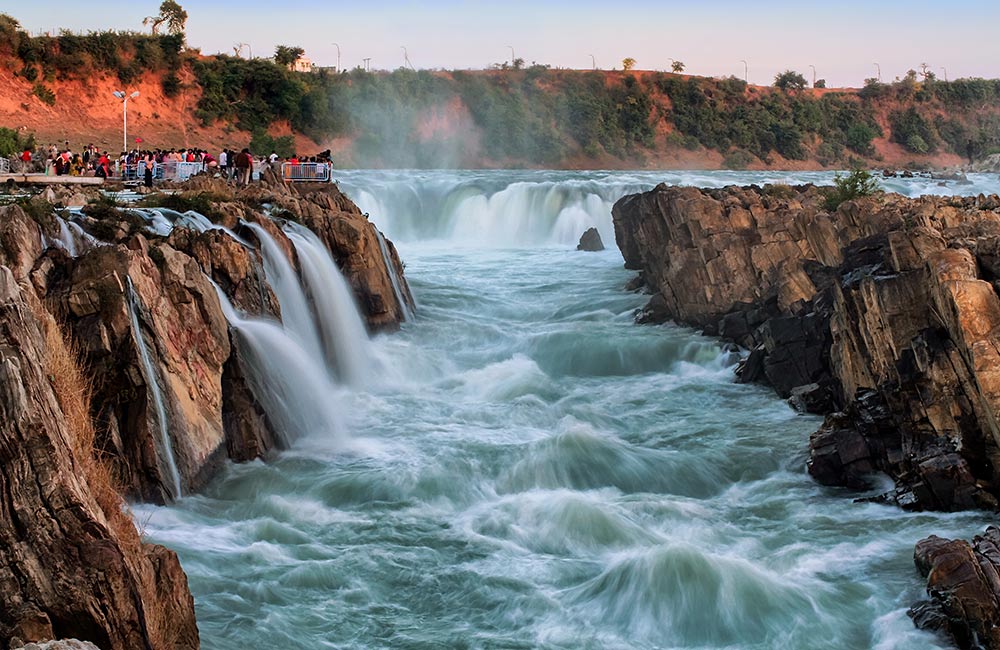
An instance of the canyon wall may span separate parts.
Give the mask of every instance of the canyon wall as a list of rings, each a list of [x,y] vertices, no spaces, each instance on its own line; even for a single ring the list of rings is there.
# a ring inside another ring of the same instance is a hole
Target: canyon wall
[[[209,197],[214,219],[232,230],[193,228],[179,213],[166,211],[177,223],[166,234],[127,209],[109,206],[95,194],[84,214],[58,216],[40,200],[0,209],[0,443],[0,644],[75,637],[103,648],[197,648],[198,640],[192,600],[175,554],[161,547],[142,543],[120,497],[161,503],[202,488],[227,458],[240,461],[261,457],[288,441],[258,400],[244,370],[244,342],[230,331],[220,293],[245,317],[280,319],[281,307],[268,282],[252,223],[257,225],[282,248],[293,268],[300,266],[294,248],[279,224],[290,218],[313,230],[343,269],[370,331],[396,328],[413,306],[398,256],[389,242],[383,255],[375,228],[335,186],[288,188],[275,181],[238,190],[214,179],[199,179],[182,196]],[[79,200],[49,190],[43,197],[54,203]],[[394,290],[392,272],[403,289]]]

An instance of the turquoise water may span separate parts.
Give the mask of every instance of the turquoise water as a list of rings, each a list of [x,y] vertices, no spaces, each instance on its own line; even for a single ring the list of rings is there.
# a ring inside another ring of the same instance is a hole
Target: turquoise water
[[[526,180],[495,171],[476,181],[483,196],[476,200],[465,176],[452,174],[451,181],[471,202],[443,218],[440,200],[425,193],[421,180],[402,173],[370,181],[411,186],[411,205],[358,200],[397,242],[420,313],[397,334],[376,338],[369,387],[330,395],[346,422],[348,438],[320,429],[270,461],[229,466],[209,488],[172,506],[135,508],[148,537],[177,551],[190,579],[204,648],[490,648],[931,648],[947,646],[914,628],[904,611],[923,591],[912,562],[913,543],[929,534],[969,537],[987,525],[983,514],[915,514],[850,500],[853,494],[819,487],[804,473],[808,438],[820,420],[796,414],[766,389],[732,383],[732,355],[687,328],[633,326],[632,313],[646,298],[621,291],[629,277],[617,250],[579,254],[562,239],[565,224],[599,219],[608,197],[568,186],[565,176],[543,177],[546,199],[511,203],[536,214],[505,213],[491,197]],[[483,236],[503,221],[532,225],[515,241]],[[357,171],[343,185],[357,196],[366,175]],[[439,171],[433,181],[443,188],[449,175]]]

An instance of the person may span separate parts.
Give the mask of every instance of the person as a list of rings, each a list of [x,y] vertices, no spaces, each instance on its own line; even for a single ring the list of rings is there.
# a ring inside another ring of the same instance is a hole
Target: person
[[[228,177],[228,153],[226,149],[222,149],[219,155],[218,160],[218,165],[223,177],[226,178]]]
[[[32,159],[32,152],[30,147],[26,147],[20,156],[21,164],[21,169],[22,173],[27,174],[30,170]]]
[[[253,159],[248,148],[244,148],[236,158],[235,163],[237,171],[237,184],[249,185],[252,173],[253,163]]]
[[[973,141],[971,139],[967,141],[966,147],[966,151],[970,166],[973,165],[974,161],[975,146]]]
[[[153,176],[155,164],[155,159],[151,152],[148,152],[144,158],[144,186],[148,188],[153,188]]]

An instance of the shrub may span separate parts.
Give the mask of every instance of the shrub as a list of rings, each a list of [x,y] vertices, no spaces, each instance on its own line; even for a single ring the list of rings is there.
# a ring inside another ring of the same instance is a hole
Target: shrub
[[[836,175],[834,181],[834,186],[830,188],[824,188],[823,193],[825,197],[824,207],[829,211],[835,211],[843,202],[875,194],[881,190],[878,180],[869,172],[863,169],[856,169],[846,176]]]
[[[919,135],[914,133],[908,137],[905,146],[908,150],[915,153],[926,154],[929,150],[929,146],[925,140]]]
[[[932,127],[922,115],[917,111],[916,107],[912,106],[904,111],[896,111],[890,114],[890,125],[892,133],[892,141],[902,145],[912,152],[921,154],[933,151],[936,138]]]
[[[37,97],[44,103],[52,107],[56,102],[56,97],[54,92],[43,84],[39,82],[36,82],[33,87],[33,94]]]
[[[725,155],[722,164],[722,166],[728,169],[744,169],[753,162],[754,156],[746,150],[738,149]]]
[[[9,157],[20,153],[26,148],[34,148],[35,145],[34,136],[30,134],[22,138],[15,130],[4,127],[0,127],[0,157]]]
[[[807,85],[807,81],[802,74],[791,70],[787,70],[775,76],[774,85],[775,87],[785,91],[794,90],[803,90]]]

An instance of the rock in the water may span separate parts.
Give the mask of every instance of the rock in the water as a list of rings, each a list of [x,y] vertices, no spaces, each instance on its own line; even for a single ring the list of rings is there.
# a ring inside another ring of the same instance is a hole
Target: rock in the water
[[[86,641],[80,641],[76,639],[64,639],[62,640],[55,640],[38,643],[28,643],[18,648],[11,650],[101,650],[96,645]]]
[[[819,189],[805,186],[788,196],[753,187],[702,190],[661,185],[650,192],[624,197],[613,208],[616,239],[628,268],[640,271],[654,297],[637,318],[640,322],[680,321],[733,341],[752,352],[738,367],[739,380],[765,382],[804,411],[843,414],[813,437],[811,472],[821,482],[859,487],[867,484],[863,473],[885,472],[895,480],[898,488],[883,499],[913,509],[993,508],[1000,493],[1000,353],[994,341],[1000,328],[1000,303],[995,286],[1000,273],[1000,197],[870,197],[844,203],[835,213],[825,212]]]
[[[592,227],[583,233],[577,246],[577,250],[592,252],[601,251],[605,248],[599,233],[596,228]]]
[[[927,579],[927,590],[932,603],[915,606],[909,613],[918,626],[933,629],[946,629],[953,637],[958,647],[964,650],[1000,650],[1000,530],[990,526],[983,535],[975,537],[971,544],[962,540],[948,540],[933,536],[920,541],[915,548],[914,557],[917,568]]]

